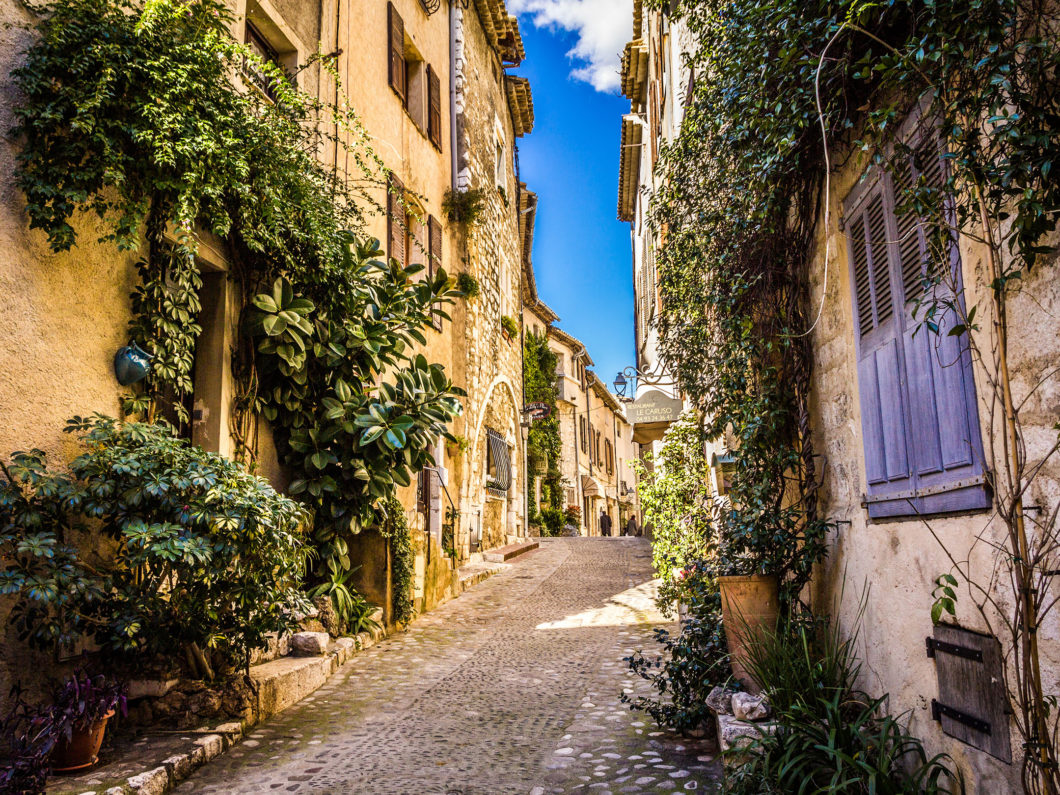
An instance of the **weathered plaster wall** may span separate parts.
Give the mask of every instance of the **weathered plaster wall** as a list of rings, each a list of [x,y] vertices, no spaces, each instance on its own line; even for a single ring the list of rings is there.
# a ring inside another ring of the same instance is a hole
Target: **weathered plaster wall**
[[[908,713],[911,730],[926,740],[928,753],[948,752],[965,771],[972,792],[991,793],[1018,790],[1019,763],[1008,766],[943,734],[930,715],[930,700],[937,695],[935,663],[925,655],[925,637],[932,635],[931,593],[936,577],[952,568],[932,530],[958,560],[971,559],[978,579],[987,579],[991,560],[984,543],[973,544],[977,535],[996,542],[1002,531],[989,512],[919,521],[869,521],[861,502],[866,485],[847,244],[839,225],[843,200],[859,178],[862,168],[853,161],[833,180],[830,198],[830,225],[820,233],[812,268],[811,317],[823,299],[822,317],[814,330],[813,415],[816,451],[824,457],[821,513],[828,519],[846,521],[828,540],[828,559],[815,576],[812,597],[820,610],[835,610],[842,625],[851,627],[860,596],[868,589],[860,636],[864,685],[872,694],[890,694],[889,709],[893,714]],[[1055,366],[1060,319],[1060,284],[1051,268],[1042,267],[1027,281],[1023,294],[1011,303],[1011,350],[1017,402]],[[1053,375],[1022,411],[1030,460],[1035,461],[1057,440],[1054,425],[1060,412],[1060,385]],[[968,305],[980,304],[980,324],[989,328],[984,282],[984,251],[962,238],[963,275]],[[1042,629],[1045,693],[1060,693],[1060,661],[1056,615]],[[1054,459],[1044,470],[1029,500],[1049,510],[1057,504],[1060,467]],[[981,365],[976,368],[976,383],[985,451],[989,457],[990,427],[986,383]],[[971,604],[969,590],[961,585],[957,609],[959,623],[970,630],[986,630]],[[826,294],[824,255],[826,234],[828,245]],[[1014,757],[1019,745],[1013,736]]]
[[[0,142],[0,312],[4,318],[0,331],[0,456],[5,460],[13,450],[44,449],[53,465],[66,465],[78,452],[72,437],[61,432],[68,417],[96,412],[120,417],[122,391],[113,374],[113,354],[128,342],[127,328],[131,315],[129,296],[135,285],[138,253],[120,252],[111,244],[97,242],[104,229],[93,216],[74,219],[79,235],[77,246],[69,252],[53,254],[41,232],[29,230],[23,197],[14,184],[18,143],[7,137]],[[34,21],[20,2],[0,0],[0,128],[9,129],[14,125],[13,108],[18,99],[10,73],[34,38],[27,28]],[[200,357],[196,375],[196,400],[206,391],[229,400],[232,388],[228,356],[236,308],[231,289],[219,292],[220,301],[206,309],[219,341],[211,356]],[[26,651],[7,622],[9,605],[0,602],[0,620],[5,628],[0,644],[0,700],[5,698],[13,682],[27,678],[27,671],[50,671],[55,657]],[[207,449],[231,453],[226,407],[214,402],[212,420],[193,430],[197,438]],[[277,462],[267,426],[258,432],[261,450],[260,472],[280,486],[286,481]],[[307,19],[314,18],[318,10],[287,0],[296,22],[308,36],[314,34]],[[301,78],[306,89],[316,91],[316,72],[308,69]],[[204,249],[203,270],[224,266]],[[233,24],[235,36],[242,36],[242,19]],[[231,4],[238,14],[247,6],[243,1]],[[313,40],[302,57],[317,48]]]
[[[397,175],[409,193],[409,200],[425,222],[430,215],[443,224],[441,265],[449,274],[460,270],[455,230],[448,225],[442,207],[443,197],[451,185],[450,108],[448,98],[450,81],[449,26],[445,9],[428,17],[418,0],[395,0],[394,5],[403,22],[407,43],[438,74],[441,93],[441,149],[435,147],[404,106],[401,99],[389,85],[387,55],[388,3],[342,3],[337,22],[324,20],[325,50],[337,46],[342,52],[338,66],[343,90],[368,135],[370,147],[386,167]],[[426,565],[427,516],[417,509],[417,485],[399,490],[419,559],[414,580],[419,606],[428,609],[437,602],[435,581],[446,576],[438,567],[449,571],[447,559],[439,553],[438,540],[432,541],[431,566]],[[441,320],[441,329],[424,328],[427,341],[419,350],[429,361],[444,365],[458,387],[464,384],[458,365],[463,345],[463,335],[455,332],[463,311],[461,305],[447,309],[454,320]],[[386,192],[381,182],[367,191],[379,209],[369,214],[366,232],[387,245]],[[449,471],[449,491],[455,495],[455,486],[463,477],[462,457],[458,450],[444,448],[438,464]],[[339,165],[360,178],[351,156],[339,151]],[[412,263],[427,263],[427,252],[416,246],[410,254]],[[454,424],[454,432],[463,435],[465,419],[459,418]],[[448,503],[441,492],[442,516]],[[334,156],[325,153],[325,161]]]

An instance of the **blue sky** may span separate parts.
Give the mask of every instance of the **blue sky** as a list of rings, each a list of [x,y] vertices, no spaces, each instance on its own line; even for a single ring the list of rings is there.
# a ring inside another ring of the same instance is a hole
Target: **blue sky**
[[[617,59],[623,45],[631,36],[632,12],[625,0],[605,0],[612,25],[601,28],[590,23],[604,4],[594,0],[509,0],[510,10],[518,11],[527,59],[514,73],[530,78],[535,110],[535,130],[519,142],[521,179],[539,196],[533,256],[539,295],[561,318],[559,326],[586,344],[601,379],[610,385],[619,369],[634,363],[633,298],[629,225],[616,219],[620,118],[629,111],[629,102],[617,92]],[[583,31],[594,28],[598,39],[590,42]]]

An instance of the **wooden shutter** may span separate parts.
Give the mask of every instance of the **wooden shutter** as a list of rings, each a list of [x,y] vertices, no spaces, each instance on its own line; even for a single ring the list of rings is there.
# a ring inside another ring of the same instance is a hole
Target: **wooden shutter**
[[[970,354],[964,340],[947,334],[957,320],[951,314],[939,318],[939,333],[932,333],[914,317],[915,299],[923,294],[924,277],[932,267],[930,223],[910,213],[896,213],[895,208],[904,202],[899,191],[921,179],[940,188],[944,183],[944,168],[936,139],[903,164],[899,162],[896,177],[880,173],[868,181],[853,202],[848,202],[848,237],[855,325],[858,339],[858,376],[867,484],[866,501],[870,517],[879,518],[988,508],[991,502],[985,483]],[[959,279],[959,259],[955,241],[944,254]]]
[[[401,181],[395,175],[391,174],[388,181],[387,206],[387,221],[388,257],[396,260],[403,265],[406,264],[406,226],[405,213],[403,201],[404,187]]]
[[[938,138],[931,126],[912,140],[912,155],[902,157],[892,177],[890,200],[894,209],[904,204],[903,190],[922,182],[943,202],[935,218],[920,217],[911,211],[894,212],[896,277],[905,298],[901,311],[903,350],[911,415],[912,463],[917,476],[917,510],[928,513],[986,508],[992,503],[983,478],[983,458],[970,351],[965,336],[951,336],[949,332],[959,320],[951,310],[935,316],[939,331],[933,332],[922,323],[923,314],[916,315],[916,300],[923,297],[925,278],[949,267],[948,278],[934,288],[933,300],[961,303],[962,297],[951,292],[951,285],[960,290],[960,259],[956,239],[949,233],[935,234],[941,222],[945,228],[953,225],[951,201],[941,193],[945,186],[945,166]]]
[[[579,419],[579,425],[581,442],[580,443],[583,454],[584,453],[588,452],[586,428],[586,420],[584,416],[580,416]]]
[[[938,685],[938,699],[932,699],[932,717],[940,722],[943,732],[1008,763],[1012,761],[1010,734],[1009,706],[1005,691],[1003,655],[999,642],[993,637],[946,625],[936,625],[932,637],[927,638],[927,655],[934,658]]]
[[[442,146],[441,119],[441,103],[440,80],[437,74],[429,64],[427,70],[428,94],[428,137],[432,144],[440,150]]]
[[[408,218],[409,236],[409,250],[407,256],[407,264],[417,263],[423,264],[425,268],[422,278],[427,280],[429,271],[429,253],[426,226],[419,218],[410,214]]]
[[[403,103],[407,103],[407,87],[406,64],[404,54],[404,28],[403,21],[391,1],[388,5],[388,73],[390,87],[401,97]]]
[[[428,216],[428,238],[429,242],[428,273],[432,280],[442,267],[442,228],[440,222],[432,216]],[[443,318],[438,309],[432,309],[432,322],[436,329],[441,330]]]
[[[911,473],[909,462],[906,400],[902,380],[897,320],[894,315],[894,306],[883,184],[878,174],[853,211],[848,211],[848,242],[852,281],[855,325],[858,333],[858,375],[864,449],[870,516],[883,515],[873,500],[900,499],[903,494],[911,492]],[[899,511],[909,506],[897,505]]]

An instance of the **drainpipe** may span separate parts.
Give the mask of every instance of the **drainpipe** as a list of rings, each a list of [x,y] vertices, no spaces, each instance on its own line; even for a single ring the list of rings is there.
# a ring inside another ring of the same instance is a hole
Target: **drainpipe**
[[[458,21],[457,16],[457,0],[452,0],[449,5],[449,44],[450,66],[449,94],[450,116],[451,177],[453,191],[458,189],[458,173],[459,169],[458,148],[456,95],[457,91],[457,58],[456,54]]]

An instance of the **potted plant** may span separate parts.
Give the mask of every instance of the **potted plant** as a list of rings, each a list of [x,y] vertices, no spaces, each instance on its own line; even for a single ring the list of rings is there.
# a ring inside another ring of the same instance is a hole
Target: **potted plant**
[[[4,745],[0,749],[0,792],[21,793],[43,792],[49,772],[49,758],[55,745],[55,736],[50,730],[49,722],[41,710],[22,699],[20,686],[15,685],[10,694],[11,706],[0,724],[0,741]]]
[[[92,676],[80,669],[56,689],[53,703],[45,713],[56,741],[51,758],[53,770],[57,772],[75,771],[95,765],[108,722],[118,708],[125,714],[126,702],[124,685],[110,680],[102,675]]]
[[[738,576],[718,576],[718,584],[721,598],[722,618],[733,676],[750,692],[759,693],[762,685],[750,674],[748,664],[750,647],[767,633],[775,632],[779,615],[779,584],[776,576],[762,574]]]

